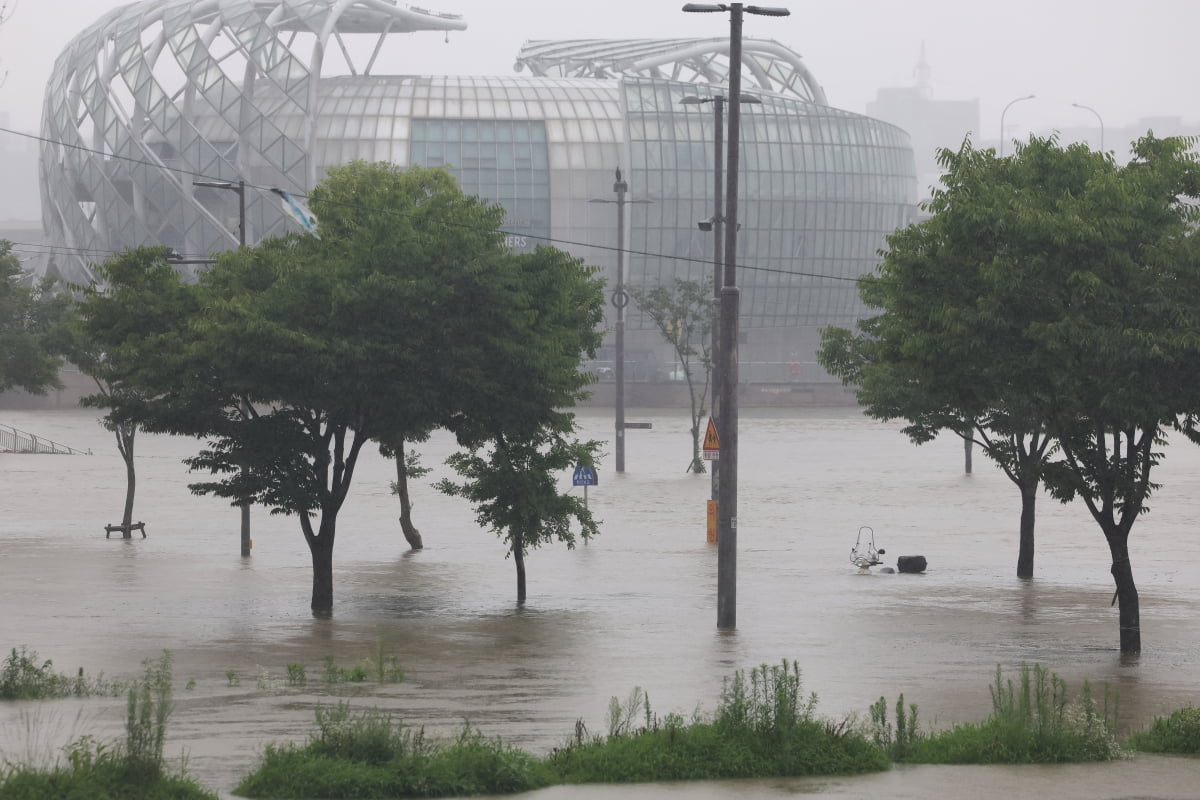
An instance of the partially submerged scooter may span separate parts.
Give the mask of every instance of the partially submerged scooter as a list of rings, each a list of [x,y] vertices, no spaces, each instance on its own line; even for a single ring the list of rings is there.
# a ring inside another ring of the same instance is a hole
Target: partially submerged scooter
[[[850,560],[858,569],[859,574],[868,574],[870,567],[883,563],[880,558],[886,552],[883,548],[877,549],[874,542],[873,528],[863,525],[859,530],[855,545],[851,548]]]

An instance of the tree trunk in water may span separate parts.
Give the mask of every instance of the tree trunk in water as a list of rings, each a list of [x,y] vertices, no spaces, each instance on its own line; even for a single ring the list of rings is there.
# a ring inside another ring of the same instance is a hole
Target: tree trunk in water
[[[1113,560],[1111,571],[1116,587],[1116,598],[1119,604],[1120,652],[1125,653],[1137,653],[1141,652],[1139,599],[1132,573],[1132,569],[1128,555],[1128,533],[1119,531],[1111,533],[1106,532]]]
[[[132,538],[132,519],[136,487],[136,476],[134,458],[134,439],[137,428],[129,425],[117,425],[114,431],[118,444],[118,448],[126,466],[127,488],[124,509],[122,519],[122,536],[126,539]]]
[[[1039,484],[1035,483],[1031,486],[1021,485],[1022,510],[1020,519],[1019,550],[1017,569],[1017,577],[1023,579],[1031,579],[1034,574],[1035,536],[1035,513],[1037,494]]]
[[[332,558],[334,537],[333,524],[327,526],[323,518],[319,535],[307,538],[312,558],[313,578],[311,608],[314,616],[321,617],[332,616],[333,600]]]
[[[526,598],[526,572],[522,548],[514,548],[513,554],[517,572],[517,601],[518,605],[524,605]]]
[[[968,437],[964,437],[964,470],[965,474],[972,474],[972,440]]]
[[[705,463],[701,455],[701,439],[700,422],[698,417],[693,416],[693,425],[691,431],[693,439],[693,456],[688,471],[697,474],[702,474],[706,472],[706,468]]]
[[[395,456],[397,480],[396,486],[401,506],[401,514],[399,519],[403,534],[412,549],[418,550],[423,548],[423,541],[419,532],[412,523],[411,516],[411,502],[408,490],[406,458],[403,442],[397,447]]]

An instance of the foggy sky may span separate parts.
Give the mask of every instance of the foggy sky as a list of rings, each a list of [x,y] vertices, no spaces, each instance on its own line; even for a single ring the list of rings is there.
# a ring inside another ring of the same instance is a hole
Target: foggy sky
[[[980,100],[982,129],[975,139],[997,139],[1002,108],[1011,100],[1034,92],[1038,98],[1012,106],[1005,117],[1008,136],[1022,138],[1030,131],[1095,125],[1095,116],[1070,104],[1091,105],[1112,129],[1148,116],[1172,116],[1200,124],[1200,59],[1193,54],[1193,41],[1200,30],[1200,0],[1022,0],[988,3],[971,0],[767,0],[792,10],[790,18],[746,17],[744,35],[778,40],[801,54],[835,106],[861,113],[880,87],[914,85],[914,69],[924,42],[935,99]],[[434,11],[464,14],[470,28],[443,41],[443,34],[427,33],[392,37],[391,72],[441,74],[511,74],[514,57],[523,42],[530,39],[712,37],[729,36],[728,14],[682,14],[682,0],[420,0],[415,4]],[[8,71],[0,92],[0,112],[7,112],[11,127],[34,132],[39,127],[42,96],[55,58],[76,33],[124,0],[7,0],[12,18],[0,28],[0,73]]]

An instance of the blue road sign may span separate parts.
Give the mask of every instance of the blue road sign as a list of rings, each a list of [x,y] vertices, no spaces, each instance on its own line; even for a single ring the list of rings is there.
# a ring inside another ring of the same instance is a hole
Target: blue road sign
[[[590,466],[580,464],[576,466],[573,475],[573,486],[593,486],[598,485],[598,480],[596,472]]]

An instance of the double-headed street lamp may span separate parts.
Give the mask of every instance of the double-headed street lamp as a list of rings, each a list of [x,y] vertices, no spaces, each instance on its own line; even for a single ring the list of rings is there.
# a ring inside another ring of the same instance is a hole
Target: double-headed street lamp
[[[716,372],[721,388],[718,434],[720,442],[720,465],[718,483],[718,573],[717,626],[722,629],[736,628],[737,480],[738,453],[737,358],[739,291],[736,285],[736,244],[738,228],[737,216],[740,122],[742,27],[743,12],[763,16],[789,16],[788,9],[744,5],[740,3],[705,4],[689,3],[683,6],[683,11],[693,13],[730,12],[729,81],[729,129],[726,161],[729,175],[726,193],[724,273],[720,295],[720,345]]]
[[[222,181],[193,181],[193,186],[225,190],[236,192],[239,200],[239,247],[244,248],[246,244],[246,211],[245,180],[240,180],[236,182]],[[251,554],[250,515],[250,503],[242,503],[240,507],[241,511],[241,555],[248,558]],[[243,417],[249,418],[250,411],[246,401],[242,400],[239,405],[239,410]]]
[[[1098,120],[1100,128],[1100,151],[1104,153],[1104,121],[1100,114],[1093,108],[1089,106],[1077,103],[1072,103],[1071,106],[1091,112]]]
[[[722,280],[723,249],[724,245],[723,232],[725,220],[722,197],[724,192],[723,171],[724,106],[726,99],[723,95],[716,94],[711,97],[684,96],[680,101],[683,105],[702,104],[712,102],[714,111],[714,212],[711,218],[697,222],[700,229],[714,233],[713,278],[714,302],[712,312],[710,358],[714,366],[718,361],[718,353],[720,349],[720,322],[719,305]],[[714,369],[712,375],[712,414],[715,424],[720,425],[720,380],[718,371]],[[719,479],[720,459],[712,461],[711,498],[716,501],[719,497]],[[744,93],[739,96],[739,103],[762,103],[756,96]]]
[[[1025,96],[1013,99],[1006,105],[1002,111],[1000,119],[1000,139],[999,154],[1002,158],[1004,154],[1005,130],[1004,121],[1006,113],[1011,106],[1016,103],[1027,100],[1034,99],[1037,95],[1030,94]]]

